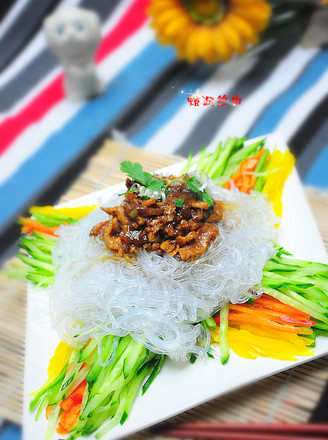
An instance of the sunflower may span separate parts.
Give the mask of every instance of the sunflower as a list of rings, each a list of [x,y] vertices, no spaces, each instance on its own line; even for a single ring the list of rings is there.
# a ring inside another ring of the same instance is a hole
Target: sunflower
[[[165,45],[172,45],[176,47],[178,57],[193,62],[200,58],[209,63],[229,60],[235,53],[242,54],[246,51],[249,44],[256,44],[259,40],[259,34],[268,24],[271,14],[271,6],[264,0],[153,0],[148,10],[151,20],[151,25],[156,31],[158,40]]]

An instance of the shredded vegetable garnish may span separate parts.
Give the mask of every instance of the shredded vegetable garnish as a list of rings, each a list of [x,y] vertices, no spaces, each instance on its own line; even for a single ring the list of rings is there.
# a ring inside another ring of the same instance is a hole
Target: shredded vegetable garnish
[[[263,266],[276,252],[271,241],[275,236],[275,217],[261,196],[252,196],[219,188],[202,176],[197,174],[197,180],[207,185],[206,191],[213,199],[223,201],[226,207],[223,221],[218,223],[219,235],[204,253],[194,261],[182,261],[167,254],[159,255],[155,252],[139,251],[131,264],[113,259],[101,240],[89,236],[90,229],[97,223],[107,219],[107,214],[98,209],[77,225],[62,227],[59,232],[60,239],[53,253],[54,262],[57,269],[55,282],[51,290],[51,316],[61,338],[72,344],[103,334],[130,335],[155,353],[167,354],[174,359],[189,359],[189,353],[204,353],[203,348],[198,346],[197,340],[202,331],[202,326],[193,323],[207,318],[229,300],[235,303],[245,302],[250,296],[252,287],[261,281]],[[116,197],[105,206],[118,205]],[[83,335],[76,341],[77,325]]]

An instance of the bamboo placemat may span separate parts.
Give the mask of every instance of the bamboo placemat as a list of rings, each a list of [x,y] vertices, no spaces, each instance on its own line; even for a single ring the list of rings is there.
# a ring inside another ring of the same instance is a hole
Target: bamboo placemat
[[[203,405],[174,418],[173,421],[254,421],[304,422],[308,421],[328,378],[328,356],[263,380]],[[26,283],[19,281],[8,280],[0,274],[0,416],[14,422],[21,424],[22,418],[24,347],[26,298]],[[123,176],[119,170],[119,163],[125,159],[140,162],[149,171],[169,165],[182,159],[177,157],[156,154],[113,142],[108,141],[90,161],[87,167],[61,201],[67,201],[123,180]],[[328,197],[326,193],[321,193],[307,187],[306,191],[325,244],[328,250]],[[155,436],[149,431],[145,431],[133,437],[141,440]],[[6,265],[12,264],[10,260]]]

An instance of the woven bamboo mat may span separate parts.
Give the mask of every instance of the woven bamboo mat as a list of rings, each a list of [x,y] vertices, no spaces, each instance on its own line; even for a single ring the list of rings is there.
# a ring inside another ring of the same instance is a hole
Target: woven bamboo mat
[[[177,417],[172,421],[255,421],[304,422],[308,421],[328,378],[328,356],[263,380],[210,402]],[[20,425],[22,418],[24,347],[26,296],[26,283],[19,281],[8,280],[0,274],[0,416]],[[172,164],[182,158],[155,154],[128,146],[108,141],[96,155],[90,160],[87,168],[62,199],[66,201],[118,182],[123,179],[119,166],[120,161],[126,159],[141,162],[147,171]],[[325,244],[328,250],[328,195],[307,187],[306,191]],[[134,436],[135,440],[155,437],[150,431],[145,431]],[[5,266],[11,263],[9,260]]]

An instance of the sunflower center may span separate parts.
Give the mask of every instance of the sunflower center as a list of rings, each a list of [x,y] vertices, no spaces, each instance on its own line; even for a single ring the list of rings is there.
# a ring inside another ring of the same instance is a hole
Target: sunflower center
[[[200,23],[204,25],[213,25],[217,23],[222,20],[226,7],[224,0],[182,0],[183,5],[187,10],[190,16],[196,23]]]

